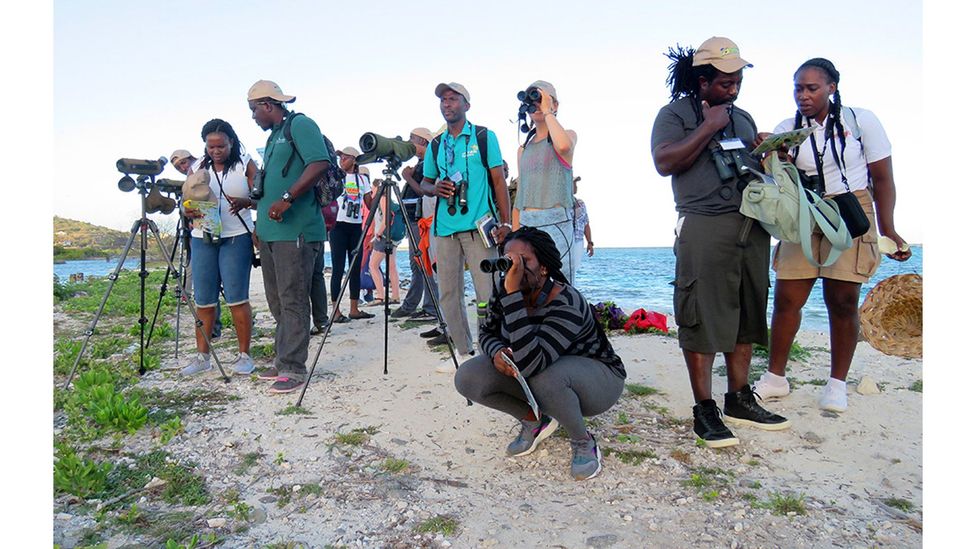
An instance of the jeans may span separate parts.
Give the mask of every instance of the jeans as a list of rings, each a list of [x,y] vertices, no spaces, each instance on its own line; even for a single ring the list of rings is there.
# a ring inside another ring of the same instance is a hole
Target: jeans
[[[434,302],[434,298],[438,297],[438,290],[436,279],[433,275],[429,276],[433,292],[433,296],[427,291],[423,276],[423,267],[414,259],[414,255],[416,248],[411,240],[410,251],[411,280],[409,288],[402,302],[400,309],[411,313],[415,311],[420,303],[423,296],[423,310],[431,315],[436,316]],[[419,231],[415,220],[411,220],[410,232],[419,239]]]
[[[221,283],[224,290],[224,298],[229,306],[245,303],[249,301],[249,287],[251,264],[252,242],[249,235],[244,234],[226,238],[221,238],[218,243],[211,243],[203,238],[191,237],[191,253],[192,275],[194,290],[194,299],[198,307],[212,307],[218,305]]]
[[[471,353],[474,349],[468,318],[464,292],[464,267],[466,262],[469,266],[478,302],[487,302],[490,297],[492,289],[491,275],[480,271],[479,265],[483,259],[496,258],[498,253],[496,248],[486,248],[480,236],[475,230],[457,233],[447,237],[436,236],[437,248],[437,271],[442,311],[448,328],[448,332],[456,348],[462,353]]]

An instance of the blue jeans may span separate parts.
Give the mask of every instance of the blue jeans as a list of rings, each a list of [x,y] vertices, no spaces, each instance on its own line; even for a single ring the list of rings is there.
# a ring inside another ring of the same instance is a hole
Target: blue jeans
[[[251,266],[252,242],[250,236],[246,234],[220,239],[218,243],[211,243],[207,240],[195,237],[191,238],[191,259],[194,299],[198,307],[215,307],[218,303],[221,284],[223,285],[225,302],[230,306],[238,305],[249,301],[249,286]]]

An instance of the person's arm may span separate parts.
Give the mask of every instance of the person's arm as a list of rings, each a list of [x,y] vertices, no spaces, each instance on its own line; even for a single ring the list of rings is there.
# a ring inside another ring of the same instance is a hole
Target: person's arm
[[[493,231],[493,236],[497,242],[503,241],[512,230],[511,206],[507,182],[505,178],[503,161],[496,135],[489,129],[487,137],[488,152],[487,157],[489,166],[493,166],[489,172],[489,182],[494,192],[495,202],[498,207],[499,224]]]
[[[417,167],[412,166],[408,166],[402,169],[402,177],[413,190],[418,194],[424,195],[422,188],[414,179],[413,175]]]
[[[674,142],[664,141],[655,146],[652,152],[655,168],[661,176],[668,176],[684,172],[691,167],[707,146],[716,133],[722,130],[729,122],[728,105],[709,106],[704,100],[702,106],[704,121],[694,130],[682,139]],[[681,124],[680,119],[675,122]]]
[[[898,251],[892,254],[886,254],[890,258],[900,261],[904,261],[910,258],[912,254],[911,249],[901,250],[907,247],[907,243],[896,233],[894,219],[894,208],[896,200],[896,192],[893,177],[892,161],[890,156],[868,165],[874,188],[874,201],[876,205],[878,226],[879,233],[892,239],[898,247]]]
[[[227,198],[230,205],[230,213],[235,214],[243,209],[256,208],[256,202],[249,197],[232,197],[228,195]],[[249,190],[253,189],[253,183],[257,170],[255,163],[249,159],[245,169],[245,174]]]
[[[540,103],[540,109],[544,114],[545,122],[549,132],[553,147],[557,155],[568,165],[572,165],[573,154],[577,139],[577,135],[574,131],[564,129],[556,116],[552,99],[546,91],[540,88],[539,90],[542,96]]]
[[[280,221],[284,213],[290,208],[293,201],[307,192],[309,192],[329,165],[328,156],[322,134],[316,123],[306,116],[299,116],[294,119],[291,127],[292,133],[292,145],[307,162],[304,169],[296,181],[291,185],[287,191],[291,196],[292,202],[281,199],[276,200],[271,206],[268,213],[270,219]]]
[[[586,242],[586,247],[587,253],[591,258],[594,254],[594,245],[592,240],[591,233],[590,224],[587,222],[584,228],[584,234]]]

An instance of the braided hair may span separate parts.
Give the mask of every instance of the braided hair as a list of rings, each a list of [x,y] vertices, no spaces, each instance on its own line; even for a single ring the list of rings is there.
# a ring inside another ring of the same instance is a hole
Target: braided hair
[[[693,66],[694,48],[685,48],[677,44],[673,49],[669,47],[668,52],[663,55],[671,60],[668,68],[668,75],[666,82],[670,90],[671,102],[674,102],[684,97],[691,97],[698,124],[704,119],[701,106],[699,78],[704,77],[709,83],[720,73],[712,64]]]
[[[522,226],[517,230],[510,233],[502,244],[507,245],[510,241],[519,240],[529,244],[535,253],[539,263],[547,268],[551,277],[558,282],[569,285],[568,280],[561,271],[562,265],[561,256],[551,236],[544,231],[531,226]]]
[[[222,133],[226,135],[230,142],[230,149],[227,161],[224,166],[224,174],[239,164],[243,164],[242,149],[239,138],[229,123],[220,119],[212,119],[203,126],[201,133],[201,138],[205,142],[208,135],[215,133]],[[205,146],[203,157],[203,162],[201,166],[204,169],[212,167],[213,161]]]
[[[846,146],[845,130],[843,126],[841,113],[842,105],[839,87],[836,87],[831,99],[829,110],[830,115],[825,129],[826,135],[831,139],[833,135],[835,125],[841,145],[842,152]],[[840,77],[839,71],[835,67],[832,62],[824,58],[813,58],[802,63],[794,74],[794,80],[806,69],[813,68],[822,72],[826,77],[828,84],[838,85]],[[795,129],[801,127],[802,115],[798,109],[795,115],[794,123]]]

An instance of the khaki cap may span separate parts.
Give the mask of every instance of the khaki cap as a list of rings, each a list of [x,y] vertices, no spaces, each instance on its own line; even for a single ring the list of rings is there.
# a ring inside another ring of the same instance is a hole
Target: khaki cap
[[[720,37],[712,37],[705,41],[694,53],[692,66],[697,66],[710,64],[720,71],[726,73],[734,73],[745,67],[754,66],[739,56],[739,47],[728,38]]]
[[[410,135],[415,135],[426,140],[429,144],[433,139],[433,135],[429,129],[423,127],[419,127],[414,129],[410,132]]]
[[[296,96],[285,95],[280,87],[274,82],[267,80],[259,80],[249,88],[247,98],[249,101],[269,98],[284,103],[290,103],[296,100]]]
[[[555,88],[551,83],[542,80],[538,80],[529,85],[529,88],[539,88],[543,90],[554,100],[558,101]]]
[[[369,177],[370,175],[369,169],[365,166],[359,166],[359,174]]]
[[[440,98],[445,91],[451,90],[463,96],[468,103],[470,103],[470,94],[464,86],[455,82],[449,83],[439,83],[435,89],[435,96]]]
[[[351,146],[348,146],[336,152],[351,156],[356,157],[360,156],[362,154],[356,148]]]
[[[182,149],[178,149],[172,152],[170,157],[170,161],[171,165],[175,165],[178,162],[186,158],[192,157],[192,153],[187,150]]]

